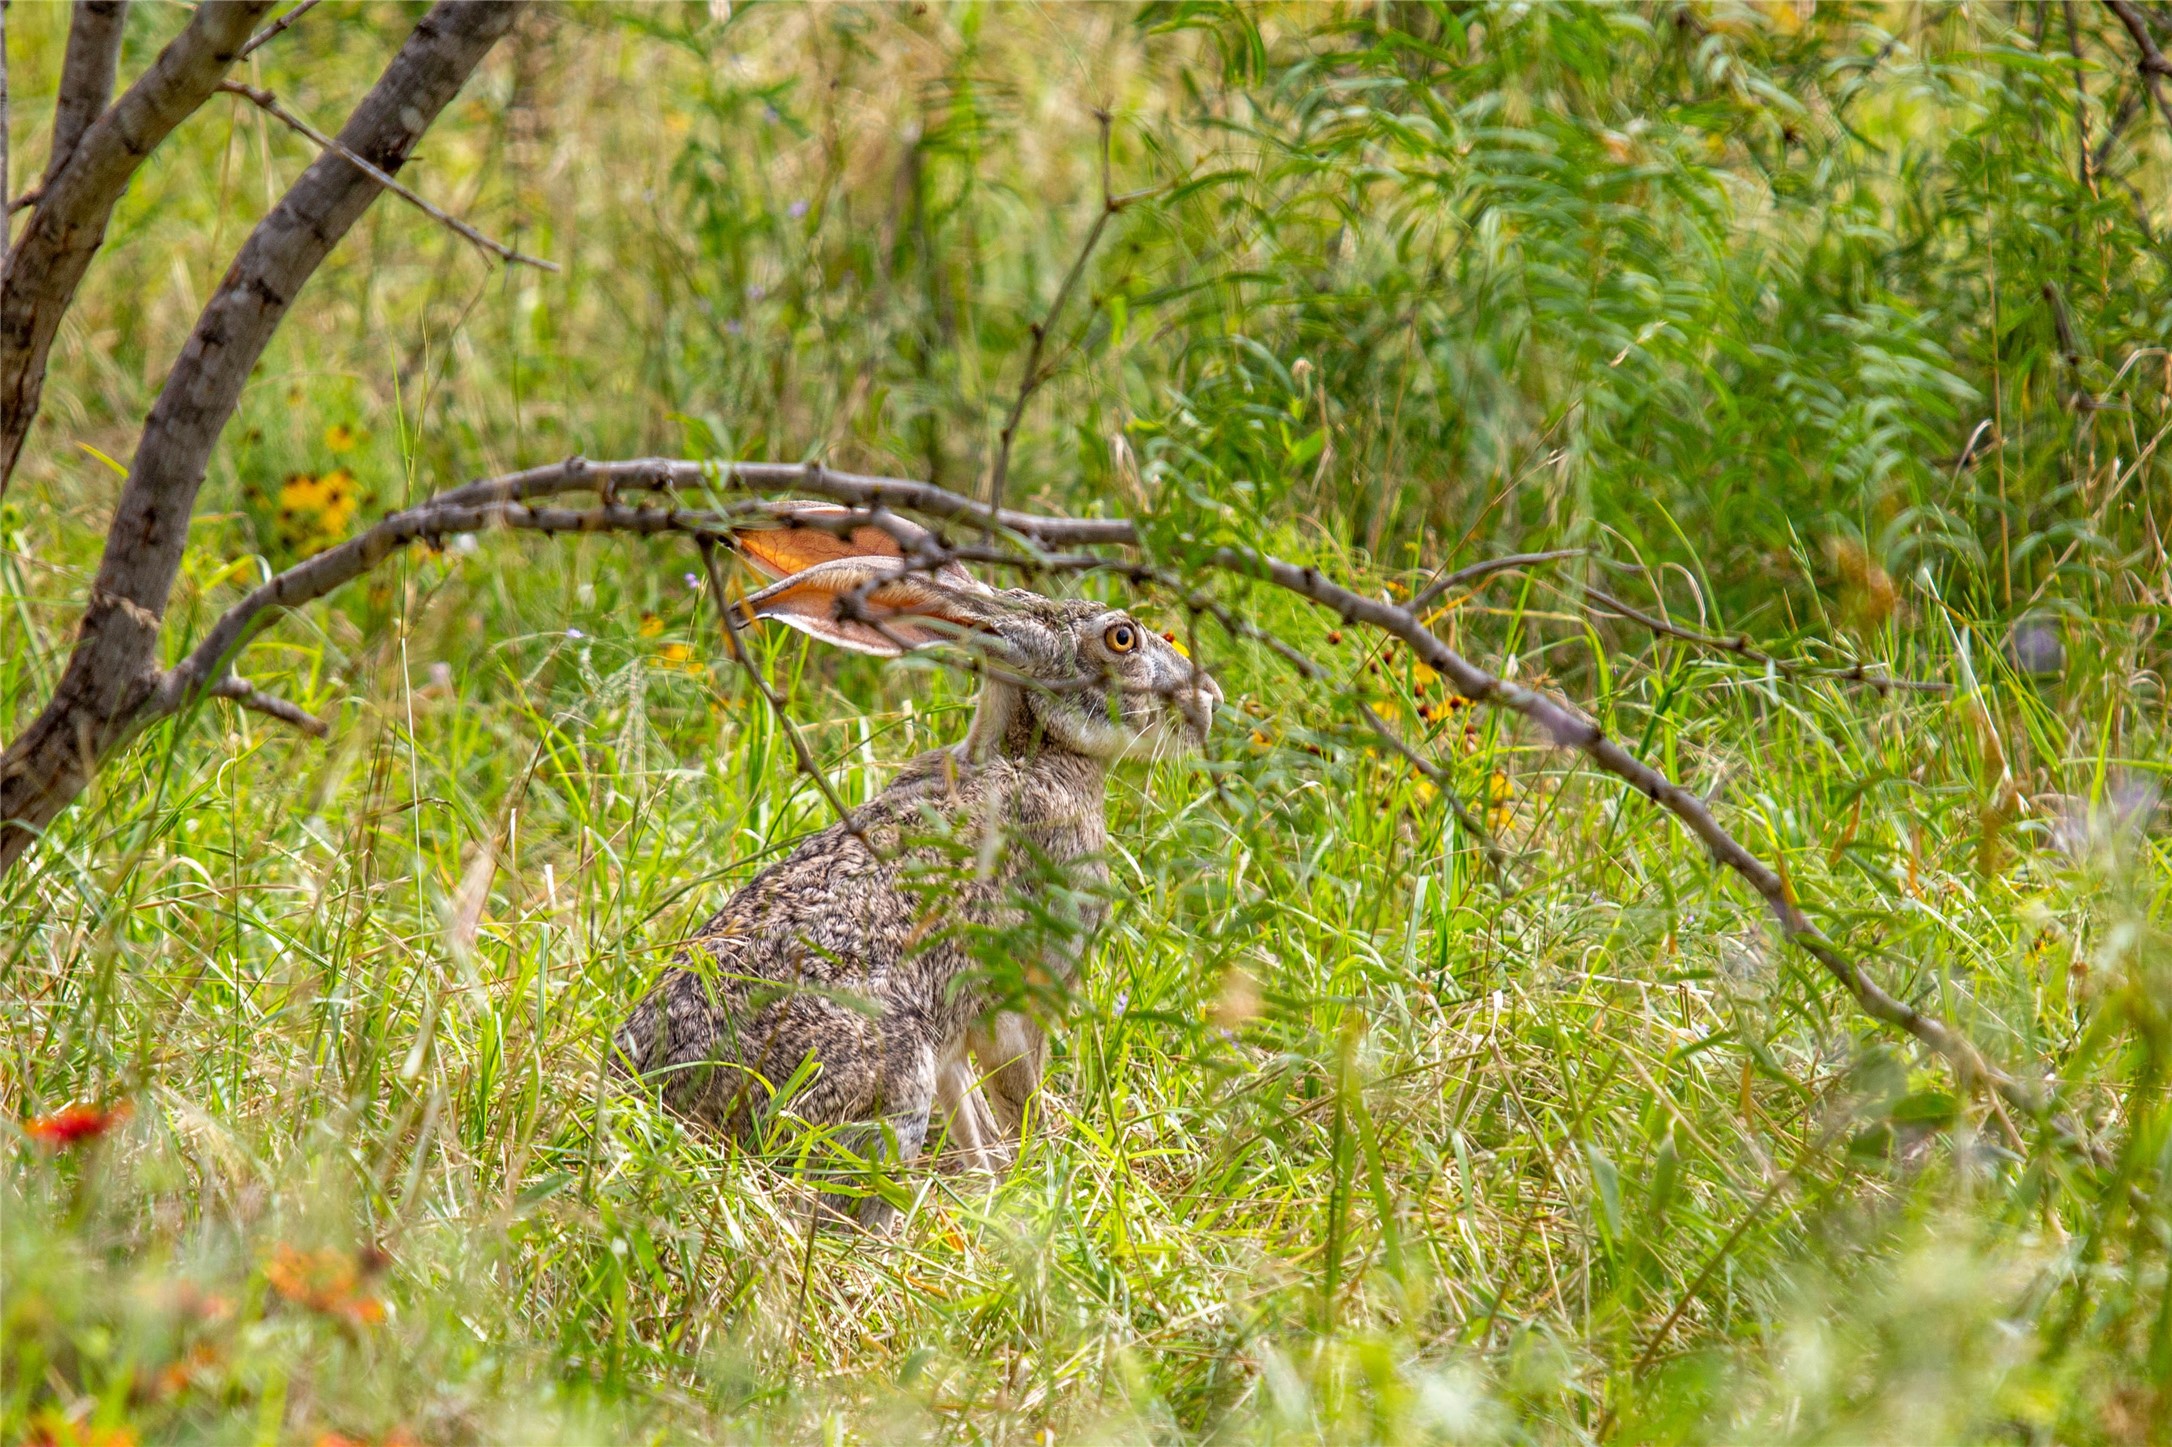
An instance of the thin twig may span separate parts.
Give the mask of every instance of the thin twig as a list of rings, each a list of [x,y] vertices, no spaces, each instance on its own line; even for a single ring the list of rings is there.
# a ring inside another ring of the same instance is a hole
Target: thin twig
[[[1587,584],[1583,592],[1606,610],[1626,618],[1657,634],[1740,657],[1791,679],[1809,677],[1864,684],[1880,692],[1901,691],[1944,693],[1952,691],[1952,685],[1939,681],[1907,679],[1872,671],[1862,663],[1843,668],[1808,666],[1782,659],[1752,645],[1746,636],[1720,637],[1687,629],[1632,606],[1596,586]]]
[[[2155,42],[2146,17],[2131,0],[2106,0],[2107,4],[2128,31],[2141,53],[2137,64],[2146,86],[2168,125],[2172,127],[2172,104],[2168,104],[2160,83],[2162,77],[2172,76],[2172,61],[2168,61]]]
[[[1094,252],[1109,221],[1137,196],[1115,196],[1110,185],[1111,116],[1106,110],[1094,111],[1100,132],[1102,160],[1102,205],[1044,318],[1030,326],[1030,342],[1019,387],[1000,435],[989,488],[989,507],[1000,512],[1004,498],[1012,446],[1026,406],[1051,373],[1041,371],[1041,358],[1045,344]]]
[[[237,58],[245,58],[259,48],[278,36],[302,16],[319,4],[321,0],[300,0],[295,6],[251,37],[241,50]]]
[[[1445,769],[1416,752],[1368,703],[1359,700],[1357,707],[1386,745],[1421,773],[1441,794],[1457,822],[1478,844],[1504,893],[1512,891],[1511,861],[1488,827],[1471,812]]]
[[[1410,611],[1333,583],[1316,570],[1248,551],[1221,549],[1209,561],[1212,566],[1268,581],[1333,609],[1347,622],[1361,622],[1396,636],[1470,701],[1515,712],[1532,721],[1559,746],[1574,749],[1672,814],[1701,841],[1719,864],[1741,877],[1766,901],[1784,937],[1811,956],[1875,1019],[1902,1030],[1947,1060],[1966,1084],[1984,1083],[2032,1117],[2046,1107],[2038,1092],[1992,1064],[1953,1026],[1890,995],[1803,913],[1786,878],[1743,845],[1717,821],[1703,799],[1646,763],[1565,702],[1487,673],[1447,646]]]
[[[236,675],[230,673],[204,692],[206,696],[227,699],[244,708],[261,713],[289,724],[315,737],[324,738],[330,731],[326,723],[289,701],[257,689]]]
[[[1415,612],[1421,613],[1430,602],[1456,588],[1476,584],[1500,573],[1581,556],[1587,551],[1579,547],[1542,552],[1517,554],[1479,562],[1439,577],[1421,589],[1409,602],[1408,606]]]
[[[524,253],[497,241],[431,203],[364,158],[284,108],[270,91],[230,79],[222,81],[217,89],[245,98],[321,148],[338,154],[394,194],[481,249],[496,256],[508,264],[523,264],[554,273],[560,270],[556,263]]]
[[[732,610],[715,557],[715,540],[704,535],[698,539],[707,585],[723,636],[734,662],[747,674],[789,740],[801,771],[811,779],[837,814],[844,828],[876,859],[884,855],[837,793],[791,719],[784,700],[745,651],[732,618]]]

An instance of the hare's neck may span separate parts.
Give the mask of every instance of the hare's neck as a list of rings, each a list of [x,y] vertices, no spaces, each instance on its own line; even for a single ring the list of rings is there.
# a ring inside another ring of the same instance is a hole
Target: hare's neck
[[[973,720],[962,746],[965,759],[972,764],[981,765],[1004,753],[1014,731],[1023,728],[1030,729],[1033,720],[1018,685],[990,678],[984,684]]]
[[[1042,848],[1062,857],[1097,851],[1105,837],[1106,764],[1057,744],[1039,724],[1018,685],[992,680],[987,683],[962,751],[967,761],[981,767],[1001,759],[1016,766],[1015,781],[1001,807],[1011,822]]]
[[[973,764],[984,765],[1000,757],[1026,762],[1051,753],[1081,758],[1098,772],[1102,767],[1098,762],[1083,759],[1055,741],[1037,718],[1020,684],[990,678],[984,685],[974,717],[963,745],[963,756]]]

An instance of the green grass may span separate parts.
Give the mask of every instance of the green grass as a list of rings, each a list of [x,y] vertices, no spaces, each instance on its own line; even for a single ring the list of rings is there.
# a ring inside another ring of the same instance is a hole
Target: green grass
[[[2167,1291],[2165,847],[2151,790],[2166,757],[2155,363],[2163,268],[2123,202],[2075,195],[2067,75],[2041,65],[2026,12],[1774,14],[1544,9],[1530,16],[1389,10],[798,11],[561,13],[522,31],[432,135],[416,184],[568,271],[499,276],[412,214],[380,206],[315,283],[226,434],[170,618],[176,640],[310,540],[276,526],[284,478],[349,468],[361,516],[450,481],[582,450],[825,458],[976,486],[1026,343],[1096,204],[1094,103],[1114,103],[1119,186],[1219,175],[1126,213],[1062,337],[1066,367],[1030,411],[1012,485],[1042,506],[1142,510],[1165,557],[1262,538],[1378,590],[1497,548],[1581,543],[1626,566],[1606,586],[1791,656],[1866,657],[1963,686],[1944,696],[1787,681],[1584,612],[1575,568],[1498,581],[1438,625],[1487,666],[1546,681],[1701,795],[1892,992],[1937,1010],[2020,1075],[2055,1076],[2099,1163],[2021,1118],[2017,1152],[1982,1096],[1852,1006],[1666,815],[1502,717],[1450,710],[1404,655],[1272,591],[1223,582],[1226,602],[1324,664],[1317,682],[1164,596],[1141,600],[1218,674],[1232,706],[1204,760],[1124,773],[1111,793],[1113,914],[1063,1015],[1042,1128],[999,1190],[914,1176],[917,1205],[895,1239],[807,1232],[790,1139],[735,1149],[598,1080],[603,1039],[692,928],[828,809],[727,657],[676,544],[494,537],[402,560],[256,645],[243,670],[335,721],[323,745],[217,703],[154,731],[114,763],[0,891],[0,1103],[19,1122],[75,1101],[130,1103],[127,1120],[74,1150],[5,1141],[2,1437],[70,1441],[907,1440],[2148,1442],[2172,1430],[2172,1294]],[[208,282],[297,154],[245,112],[204,113],[162,150],[116,221],[0,529],[0,723],[19,728],[57,674],[109,500],[135,427]],[[760,652],[848,804],[965,725],[969,679],[764,639]],[[366,82],[405,12],[328,7],[264,54],[265,81],[321,121]],[[1433,787],[1372,747],[1357,697],[1424,737],[1519,859],[1504,893]],[[59,12],[9,12],[18,156],[58,68]],[[2070,294],[2100,411],[2071,410],[2040,285]],[[2055,619],[2068,665],[2057,679],[2016,675],[2006,640],[2023,613]],[[1974,468],[1949,458],[1994,409],[2006,444]],[[130,67],[178,22],[137,6]],[[2153,132],[2119,162],[2161,195]],[[1789,108],[1853,118],[1782,143]],[[2096,243],[2054,268],[2070,226]]]

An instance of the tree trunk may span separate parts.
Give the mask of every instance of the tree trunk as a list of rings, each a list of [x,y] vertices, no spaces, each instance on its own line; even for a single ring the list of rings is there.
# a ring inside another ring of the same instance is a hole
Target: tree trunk
[[[90,123],[52,172],[0,279],[0,496],[4,494],[37,411],[52,341],[96,250],[101,246],[112,210],[145,157],[213,92],[273,0],[206,0],[184,29],[120,100]],[[94,101],[103,107],[97,45],[119,42],[117,23],[109,35],[86,34],[83,24],[96,17],[79,12],[70,40],[56,125],[55,154],[59,156],[63,126],[76,124]],[[102,80],[109,93],[112,56],[106,56]]]
[[[49,186],[63,169],[82,136],[104,112],[112,95],[125,28],[127,0],[77,0],[67,43],[44,182]]]
[[[203,312],[150,413],[120,498],[74,649],[50,703],[0,758],[0,870],[5,870],[84,787],[102,758],[131,735],[156,685],[156,647],[164,609],[179,565],[193,507],[217,438],[236,406],[247,377],[306,280],[382,189],[377,181],[336,151],[328,151],[309,167],[251,235]],[[340,144],[389,174],[398,172],[422,133],[517,17],[519,0],[441,0],[416,29],[340,133]]]

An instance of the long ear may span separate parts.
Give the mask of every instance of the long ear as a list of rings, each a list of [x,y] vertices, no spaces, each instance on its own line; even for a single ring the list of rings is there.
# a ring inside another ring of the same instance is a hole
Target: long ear
[[[856,511],[843,505],[794,501],[775,505],[773,513],[780,526],[734,530],[734,541],[741,555],[770,579],[785,579],[822,563],[850,558],[885,558],[902,561],[905,555],[899,540],[890,530],[868,523],[845,529],[840,525]],[[933,576],[953,586],[977,590],[982,586],[958,563],[949,560],[936,569]],[[912,528],[912,542],[925,535],[916,526],[898,521],[897,526]]]
[[[977,592],[968,592],[932,581],[922,574],[899,574],[899,563],[887,556],[836,558],[804,569],[748,597],[742,605],[748,617],[773,619],[838,647],[884,657],[896,657],[909,650],[972,633],[997,633],[1004,614]]]

